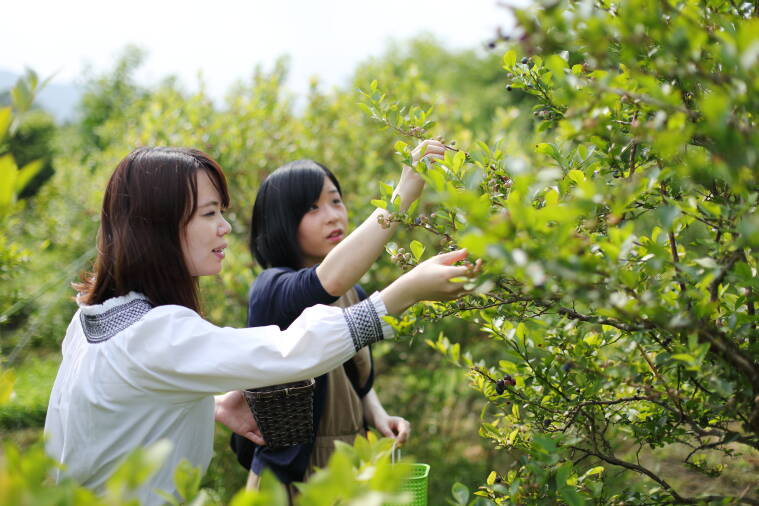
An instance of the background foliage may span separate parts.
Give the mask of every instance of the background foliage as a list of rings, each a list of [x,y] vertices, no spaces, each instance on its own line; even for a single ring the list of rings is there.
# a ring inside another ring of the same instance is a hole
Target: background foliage
[[[346,88],[324,91],[315,80],[303,104],[285,91],[286,59],[269,69],[258,68],[230,89],[223,103],[215,103],[203,90],[188,93],[172,77],[152,88],[139,87],[132,78],[144,55],[130,47],[110,72],[91,77],[75,123],[54,126],[44,114],[18,102],[4,114],[29,122],[4,135],[0,158],[44,166],[28,184],[13,187],[0,232],[0,344],[5,367],[15,368],[16,395],[0,408],[0,429],[12,444],[35,447],[57,362],[59,343],[75,307],[69,285],[91,261],[103,186],[117,161],[138,145],[184,145],[206,150],[224,166],[232,191],[230,254],[219,278],[201,282],[206,316],[219,324],[243,325],[246,289],[258,270],[245,249],[249,213],[259,181],[277,166],[297,158],[310,157],[331,167],[342,182],[353,224],[360,222],[384,196],[378,182],[392,183],[417,139],[439,135],[450,148],[444,165],[418,167],[428,180],[425,196],[413,215],[396,215],[406,226],[363,282],[369,290],[380,288],[411,265],[437,251],[465,245],[486,264],[475,295],[452,304],[420,304],[396,325],[409,342],[377,345],[378,390],[389,411],[410,419],[414,430],[406,452],[431,465],[431,503],[568,504],[759,504],[759,373],[755,308],[759,219],[756,214],[758,137],[756,127],[759,43],[756,5],[717,1],[627,0],[618,3],[562,1],[537,4],[515,12],[520,28],[508,37],[498,34],[490,50],[453,52],[426,38],[395,45],[382,56],[360,65]],[[213,501],[229,502],[246,479],[226,447],[227,434],[218,429],[215,458],[200,484]],[[362,459],[334,468],[359,470]],[[363,461],[383,452],[378,446]]]

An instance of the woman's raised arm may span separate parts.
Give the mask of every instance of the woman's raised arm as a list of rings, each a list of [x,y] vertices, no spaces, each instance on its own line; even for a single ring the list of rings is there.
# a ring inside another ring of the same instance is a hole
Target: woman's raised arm
[[[316,273],[324,289],[333,296],[340,296],[349,290],[366,273],[382,252],[386,243],[392,236],[397,225],[393,223],[387,229],[378,223],[379,216],[389,216],[388,210],[376,209],[371,215],[328,254],[316,269]],[[423,179],[410,167],[404,166],[399,183],[396,187],[392,197],[400,196],[401,209],[405,211],[420,195],[424,185]],[[434,140],[425,140],[416,147],[412,153],[414,162],[426,157],[430,159],[442,159],[445,149],[441,142]]]

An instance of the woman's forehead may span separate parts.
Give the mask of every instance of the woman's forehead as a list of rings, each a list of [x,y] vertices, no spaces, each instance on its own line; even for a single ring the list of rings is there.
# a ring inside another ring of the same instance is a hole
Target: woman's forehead
[[[324,183],[322,189],[323,192],[327,192],[329,193],[336,192],[338,191],[336,186],[332,181],[326,174],[324,177]]]
[[[211,201],[221,202],[220,195],[208,172],[203,170],[197,172],[197,199],[200,206],[204,205]]]

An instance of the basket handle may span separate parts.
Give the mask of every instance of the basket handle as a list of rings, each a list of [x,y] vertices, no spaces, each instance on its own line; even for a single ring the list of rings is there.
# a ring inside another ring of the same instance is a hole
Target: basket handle
[[[401,459],[401,448],[398,446],[396,442],[393,442],[393,444],[391,452],[391,464],[397,464]]]

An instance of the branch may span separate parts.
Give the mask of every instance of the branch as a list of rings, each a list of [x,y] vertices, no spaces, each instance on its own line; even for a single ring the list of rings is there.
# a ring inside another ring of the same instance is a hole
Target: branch
[[[681,277],[681,270],[679,264],[680,263],[676,240],[673,232],[669,230],[668,235],[669,241],[675,269],[678,274],[678,283],[680,287],[682,295],[684,295],[686,291],[686,286],[684,282]]]
[[[710,300],[713,302],[717,302],[719,286],[737,261],[743,258],[743,253],[741,250],[737,250],[730,255],[726,264],[721,267],[719,275],[713,280],[710,286]]]
[[[557,313],[569,317],[569,318],[591,323],[606,325],[611,326],[626,332],[633,332],[647,330],[655,328],[655,325],[649,322],[645,321],[639,326],[632,326],[616,320],[585,315],[579,313],[571,309],[560,307],[556,309]],[[549,303],[539,301],[535,301],[536,305],[544,307],[552,307]]]
[[[626,96],[634,100],[651,105],[657,108],[684,113],[692,120],[696,120],[700,117],[697,112],[684,107],[671,104],[647,95],[636,93],[626,90],[609,87],[599,83],[592,83],[591,86],[603,92],[611,93],[621,96],[619,97]]]
[[[722,502],[727,499],[732,499],[744,504],[754,505],[759,506],[759,500],[756,500],[744,497],[708,496],[695,498],[685,497],[681,496],[671,485],[650,470],[642,466],[621,460],[612,455],[607,455],[584,448],[573,446],[569,446],[570,449],[582,452],[595,457],[610,464],[625,468],[647,476],[659,484],[680,504],[700,504],[715,501]]]

